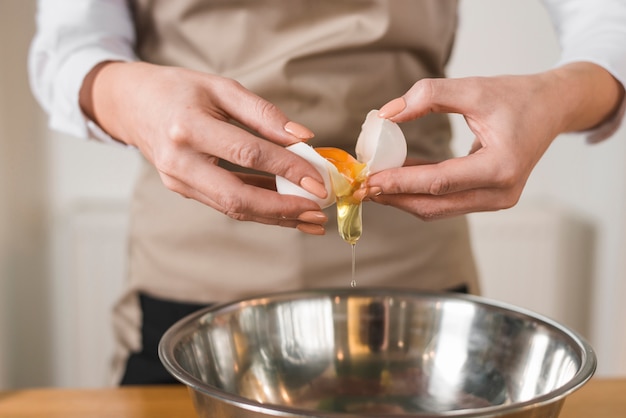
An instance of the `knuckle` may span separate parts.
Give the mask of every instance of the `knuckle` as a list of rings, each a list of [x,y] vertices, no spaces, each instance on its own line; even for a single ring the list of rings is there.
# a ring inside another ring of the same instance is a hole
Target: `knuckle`
[[[189,140],[191,136],[191,131],[185,117],[177,117],[168,124],[166,129],[166,133],[170,143],[175,146],[183,146],[189,143]]]
[[[238,212],[226,211],[225,214],[229,217],[234,220],[241,221],[245,221],[249,220],[249,217],[246,215],[242,213]]]
[[[193,134],[190,122],[189,124],[190,115],[180,115],[174,117],[167,123],[164,132],[167,139],[159,147],[154,150],[153,161],[154,165],[160,170],[169,175],[173,175],[179,172],[181,163],[179,157],[182,151],[190,147]]]
[[[232,78],[224,77],[216,77],[219,81],[221,83],[222,87],[228,89],[228,90],[233,89],[244,89],[243,85],[238,81]]]
[[[177,174],[178,168],[178,160],[174,157],[174,153],[169,150],[162,150],[156,154],[155,154],[153,163],[156,168],[161,172],[169,176]],[[171,184],[172,180],[168,177],[168,183]]]
[[[499,197],[495,200],[493,210],[500,210],[512,208],[514,206],[519,202],[523,186],[520,186],[516,178],[507,176],[506,177],[500,178],[499,185],[500,190]]]
[[[235,220],[243,221],[249,219],[249,217],[246,213],[245,209],[245,205],[238,195],[229,193],[221,196],[218,201],[219,206],[222,208],[222,212],[229,217]]]
[[[517,204],[518,203],[522,193],[518,193],[513,191],[512,192],[506,193],[499,199],[497,208],[495,209],[507,209],[511,208]]]
[[[253,142],[243,147],[238,148],[236,151],[235,159],[238,164],[244,167],[251,168],[258,168],[262,161],[263,153],[260,144]]]
[[[246,89],[236,80],[230,78],[218,76],[213,76],[211,85],[213,91],[217,98],[224,97],[231,97],[234,92],[238,92]]]
[[[404,183],[400,180],[400,176],[391,174],[392,170],[384,170],[375,174],[377,180],[377,184],[381,184],[385,194],[395,194],[406,193],[407,191],[403,185]]]
[[[432,222],[440,218],[442,215],[440,212],[432,210],[422,210],[416,214],[417,217],[423,221],[428,222]]]
[[[190,195],[185,187],[182,187],[181,183],[173,178],[167,175],[161,175],[161,180],[163,184],[167,189],[176,193],[185,198],[189,199]]]
[[[436,84],[434,79],[429,78],[425,78],[420,80],[415,83],[415,87],[418,92],[425,97],[429,98],[433,96],[436,88]]]
[[[449,180],[445,177],[438,176],[440,177],[435,178],[430,185],[428,192],[432,195],[442,195],[450,192],[451,188],[451,184]]]
[[[259,97],[257,101],[256,99],[255,108],[256,114],[263,120],[269,120],[273,119],[278,112],[277,106],[272,103],[260,98]]]
[[[162,174],[161,179],[161,180],[164,186],[168,189],[177,193],[178,183],[168,176],[163,176]]]

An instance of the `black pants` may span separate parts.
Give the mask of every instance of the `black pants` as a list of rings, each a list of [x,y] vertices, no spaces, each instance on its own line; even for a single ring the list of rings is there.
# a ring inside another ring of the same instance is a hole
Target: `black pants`
[[[139,298],[143,317],[141,331],[142,351],[135,353],[131,353],[127,361],[125,372],[120,385],[174,384],[179,382],[169,374],[160,361],[158,355],[158,344],[165,331],[180,319],[208,305],[191,304],[168,301],[154,298],[140,293]]]
[[[190,314],[209,305],[182,303],[157,299],[141,293],[139,297],[143,318],[141,332],[142,348],[140,352],[132,353],[127,360],[126,369],[120,385],[174,384],[179,382],[166,371],[158,357],[158,344],[165,331],[177,321]],[[461,286],[450,291],[461,293],[468,293],[467,286]]]

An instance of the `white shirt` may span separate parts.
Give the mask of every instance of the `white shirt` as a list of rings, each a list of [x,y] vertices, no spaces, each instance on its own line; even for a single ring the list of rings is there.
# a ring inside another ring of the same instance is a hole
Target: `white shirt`
[[[132,17],[127,0],[38,0],[37,31],[31,46],[29,58],[29,74],[33,93],[49,116],[49,127],[81,138],[91,138],[106,142],[117,143],[84,115],[79,106],[79,92],[84,78],[95,65],[106,60],[130,61],[137,60],[134,50],[135,35]],[[626,0],[543,0],[555,27],[563,51],[558,65],[579,61],[592,62],[601,66],[611,73],[619,82],[626,86]],[[606,138],[613,134],[621,124],[626,104],[624,99],[616,116],[599,127],[585,133],[588,139],[593,142]]]

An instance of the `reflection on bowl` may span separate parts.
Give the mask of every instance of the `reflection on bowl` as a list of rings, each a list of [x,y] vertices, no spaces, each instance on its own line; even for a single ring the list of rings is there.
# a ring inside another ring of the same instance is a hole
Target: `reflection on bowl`
[[[318,290],[273,294],[212,307],[189,316],[171,327],[163,337],[159,349],[161,360],[170,373],[189,387],[199,416],[208,418],[297,417],[397,416],[434,417],[557,417],[565,397],[584,384],[595,373],[596,359],[590,345],[574,332],[553,321],[515,307],[467,295],[370,288]]]

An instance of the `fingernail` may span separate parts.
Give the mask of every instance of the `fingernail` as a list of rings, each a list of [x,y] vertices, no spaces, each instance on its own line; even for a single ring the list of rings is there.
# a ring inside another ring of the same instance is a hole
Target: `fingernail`
[[[401,97],[392,100],[383,106],[378,112],[378,116],[382,118],[390,118],[398,114],[403,111],[406,107],[406,101]]]
[[[325,233],[325,229],[323,226],[315,224],[305,223],[301,223],[303,224],[299,224],[295,227],[300,231],[308,234],[315,235],[324,235]]]
[[[292,121],[290,121],[285,124],[284,129],[287,132],[299,139],[307,140],[314,137],[314,133],[309,129],[302,125]]]
[[[328,219],[327,215],[320,211],[308,211],[300,214],[297,219],[304,222],[315,224],[321,224],[326,223]]]
[[[327,193],[325,185],[321,183],[310,177],[304,177],[300,182],[300,186],[307,191],[321,198],[327,198]]]

